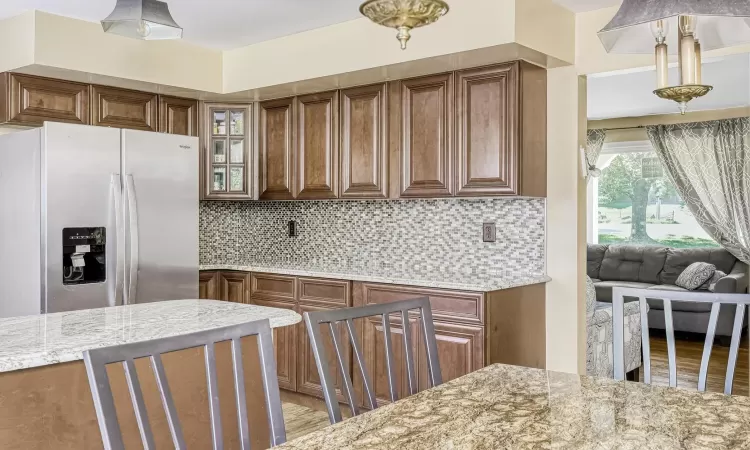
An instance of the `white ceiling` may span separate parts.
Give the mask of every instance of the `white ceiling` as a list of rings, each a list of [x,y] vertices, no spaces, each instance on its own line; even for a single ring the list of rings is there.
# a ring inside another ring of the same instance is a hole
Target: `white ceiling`
[[[354,19],[361,17],[358,8],[362,0],[167,0],[172,15],[178,24],[184,28],[184,40],[203,46],[220,49],[231,49],[275,38]],[[116,0],[0,0],[0,19],[17,15],[27,10],[36,9],[55,14],[96,22],[107,16],[113,9]]]
[[[612,6],[619,5],[623,0],[552,0],[574,12],[582,12],[594,10]]]
[[[675,102],[658,98],[651,92],[655,89],[656,81],[655,68],[642,69],[644,70],[615,72],[588,76],[588,118],[592,120],[660,114],[671,114],[679,111]],[[705,60],[702,67],[703,83],[714,86],[714,90],[703,97],[689,102],[689,111],[710,110],[750,106],[750,54],[745,53],[724,57]],[[670,69],[670,85],[678,84],[678,74],[676,66]]]

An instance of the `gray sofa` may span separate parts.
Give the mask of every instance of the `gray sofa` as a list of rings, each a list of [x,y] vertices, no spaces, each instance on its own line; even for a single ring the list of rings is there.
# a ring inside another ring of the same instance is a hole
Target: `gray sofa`
[[[612,302],[612,288],[616,286],[660,290],[685,291],[674,284],[681,272],[693,262],[705,262],[715,265],[717,269],[728,274],[716,283],[714,291],[725,293],[746,293],[748,286],[748,266],[723,249],[711,248],[679,249],[666,247],[622,244],[614,245],[589,245],[587,249],[587,274],[594,282],[598,302]],[[705,333],[707,329],[711,305],[707,303],[688,303],[674,302],[672,307],[675,330],[684,332]],[[722,306],[719,317],[716,332],[717,336],[731,336],[735,310],[735,306]],[[649,329],[665,329],[663,306],[661,300],[649,300]],[[625,298],[625,302],[638,300],[634,298]]]

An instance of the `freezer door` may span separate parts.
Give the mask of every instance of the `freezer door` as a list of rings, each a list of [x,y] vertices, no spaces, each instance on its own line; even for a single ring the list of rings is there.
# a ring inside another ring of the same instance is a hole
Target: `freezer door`
[[[42,283],[42,312],[49,313],[117,305],[122,301],[122,277],[125,265],[119,267],[118,242],[118,227],[121,223],[120,198],[120,129],[46,122],[42,131],[41,203]]]
[[[198,138],[131,130],[122,130],[123,183],[125,204],[126,244],[125,296],[128,303],[140,303],[174,299],[189,299],[198,298],[198,182]]]

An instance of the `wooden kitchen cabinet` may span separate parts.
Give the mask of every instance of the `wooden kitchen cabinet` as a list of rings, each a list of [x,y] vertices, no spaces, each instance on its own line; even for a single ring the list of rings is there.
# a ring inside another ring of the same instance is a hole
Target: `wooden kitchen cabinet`
[[[219,273],[219,283],[222,300],[238,303],[247,303],[249,290],[249,278],[248,273],[244,272],[223,271]]]
[[[219,283],[219,272],[211,271],[201,271],[199,274],[199,299],[207,299],[222,300]]]
[[[84,124],[90,124],[89,86],[85,84],[6,72],[0,75],[0,106],[0,122],[26,126],[41,126],[44,121],[51,121]]]
[[[522,61],[495,66],[459,71],[456,76],[457,142],[457,196],[519,195],[534,196],[546,196],[546,70]]]
[[[386,83],[341,90],[341,106],[340,135],[341,145],[340,170],[341,198],[386,198],[388,194],[388,173],[389,169],[388,146],[388,97]]]
[[[338,91],[332,91],[323,93],[301,96],[296,99],[297,118],[296,123],[296,143],[295,156],[297,167],[296,172],[297,176],[295,197],[299,199],[329,199],[338,197],[339,159],[339,110]]]
[[[91,90],[91,125],[151,131],[158,131],[158,98],[156,94],[104,86],[92,85]]]
[[[259,143],[260,149],[259,187],[260,193],[259,198],[263,200],[293,199],[295,192],[295,170],[296,164],[295,153],[296,125],[294,97],[260,103]]]
[[[189,136],[198,136],[198,102],[195,100],[161,95],[159,98],[159,131],[165,133]]]
[[[475,325],[458,324],[441,321],[434,321],[434,326],[443,383],[478,370],[484,366],[484,327]],[[423,333],[420,326],[417,350],[419,365],[419,391],[430,388],[428,379],[427,360],[425,350]]]
[[[400,130],[391,130],[392,133],[399,133],[400,149],[400,197],[444,197],[453,195],[453,125],[454,121],[453,92],[453,73],[404,80],[400,82],[401,97],[398,112],[400,116]]]
[[[203,112],[204,120],[203,128],[201,188],[202,199],[221,200],[248,200],[253,198],[255,169],[253,154],[253,105],[240,103],[219,104],[215,103],[205,103]]]
[[[304,330],[298,325],[287,326],[275,328],[273,330],[274,349],[277,366],[277,376],[280,389],[292,391],[298,391],[297,375],[298,350],[297,335]],[[267,307],[287,309],[299,312],[297,306],[293,303],[274,301],[259,300],[251,297],[249,303]]]

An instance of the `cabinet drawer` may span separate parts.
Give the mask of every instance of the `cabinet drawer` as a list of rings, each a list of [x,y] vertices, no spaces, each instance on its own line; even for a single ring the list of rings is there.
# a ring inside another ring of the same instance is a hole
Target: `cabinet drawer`
[[[484,318],[484,308],[483,293],[475,292],[467,292],[406,286],[374,284],[368,283],[355,283],[354,306],[362,306],[386,303],[428,296],[430,300],[434,320],[445,320],[455,322],[478,324],[483,324]]]
[[[252,273],[251,278],[251,297],[255,299],[261,299],[294,302],[296,297],[295,292],[295,276],[290,276],[269,274],[257,273]]]
[[[298,280],[298,290],[300,303],[309,304],[309,303],[318,304],[337,305],[343,307],[350,306],[351,292],[351,282],[347,281],[309,278],[299,277]]]

